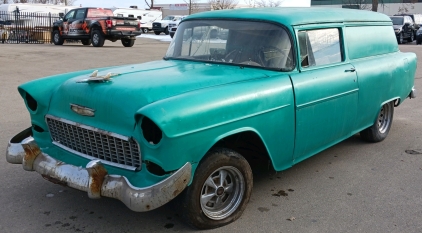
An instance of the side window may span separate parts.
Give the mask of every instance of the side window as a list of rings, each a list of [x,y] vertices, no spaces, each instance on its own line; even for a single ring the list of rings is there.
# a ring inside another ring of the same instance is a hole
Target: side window
[[[73,11],[68,12],[64,18],[63,21],[65,22],[69,20],[69,19],[73,19],[73,18],[75,14],[76,10],[71,10]]]
[[[75,19],[84,19],[85,17],[86,9],[78,9],[76,14]]]
[[[334,28],[332,29],[323,29],[315,30],[299,31],[298,35],[300,51],[301,66],[304,67],[316,66],[337,63],[342,61],[342,58],[340,42],[340,36],[339,29]]]

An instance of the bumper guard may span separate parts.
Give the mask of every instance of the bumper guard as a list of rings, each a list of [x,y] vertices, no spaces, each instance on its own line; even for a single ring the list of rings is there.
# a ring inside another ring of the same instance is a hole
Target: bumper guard
[[[86,168],[78,167],[57,160],[42,152],[31,135],[31,128],[28,128],[11,139],[8,145],[6,156],[8,162],[14,164],[22,164],[24,170],[31,171],[36,171],[46,179],[54,183],[63,185],[83,191],[87,192],[89,197],[95,199],[100,198],[101,196],[113,198],[120,200],[129,208],[134,211],[141,212],[148,211],[159,207],[167,203],[181,193],[190,181],[191,173],[191,164],[188,162],[182,167],[164,180],[154,185],[143,188],[133,187],[126,177],[118,175],[110,175],[102,164],[100,160],[93,160],[87,164]]]

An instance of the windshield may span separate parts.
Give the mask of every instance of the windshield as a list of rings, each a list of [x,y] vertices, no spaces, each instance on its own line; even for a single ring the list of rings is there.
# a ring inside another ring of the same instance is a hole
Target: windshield
[[[390,17],[393,23],[393,25],[403,25],[403,19],[404,21],[403,17]]]
[[[167,16],[162,20],[173,20],[174,18],[174,16]]]
[[[180,24],[166,54],[166,59],[179,59],[201,61],[209,61],[219,63],[224,63],[262,67],[276,69],[291,70],[294,66],[292,48],[290,39],[287,33],[282,27],[263,22],[239,21],[215,20],[196,20],[194,21],[186,21]]]

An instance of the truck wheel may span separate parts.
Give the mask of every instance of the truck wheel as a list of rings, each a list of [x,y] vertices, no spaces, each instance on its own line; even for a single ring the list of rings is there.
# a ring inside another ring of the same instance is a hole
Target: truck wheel
[[[162,32],[157,31],[154,31],[155,35],[158,35]]]
[[[370,127],[360,132],[360,137],[366,141],[373,142],[379,142],[385,139],[387,136],[391,127],[393,119],[394,109],[394,104],[392,100],[391,102],[384,104],[381,108],[378,115],[376,122]]]
[[[399,35],[398,42],[398,44],[403,44],[404,42],[404,36],[402,31]]]
[[[164,35],[169,35],[169,32],[168,27],[166,27],[164,33],[166,34]]]
[[[418,45],[422,44],[422,38],[418,38],[420,39],[417,39],[417,45]]]
[[[252,171],[246,159],[236,152],[228,149],[220,148],[209,152],[199,164],[196,170],[195,175],[191,184],[183,193],[181,205],[183,217],[188,224],[200,229],[207,229],[214,228],[226,225],[234,221],[240,217],[246,206],[250,198],[253,184]]]
[[[63,45],[64,41],[64,40],[60,34],[61,33],[57,30],[54,30],[52,35],[53,39],[53,43],[56,45]]]
[[[132,47],[134,44],[135,40],[133,39],[121,39],[121,42],[124,47]]]
[[[90,45],[91,43],[91,39],[82,39],[81,41],[83,45]]]
[[[410,35],[409,39],[408,37],[408,42],[413,42],[414,40],[414,36],[413,31]]]
[[[142,28],[142,32],[144,33],[148,33],[148,28]]]
[[[94,47],[102,47],[104,45],[105,39],[102,33],[100,32],[102,31],[97,30],[93,30],[91,34],[91,38],[92,44]]]

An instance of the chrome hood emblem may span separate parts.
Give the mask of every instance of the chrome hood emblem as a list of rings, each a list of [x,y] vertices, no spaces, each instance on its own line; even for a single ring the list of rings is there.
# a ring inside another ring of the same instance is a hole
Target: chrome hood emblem
[[[70,104],[71,108],[72,111],[80,115],[85,116],[93,117],[95,114],[95,109],[92,109],[78,105],[74,104]]]

